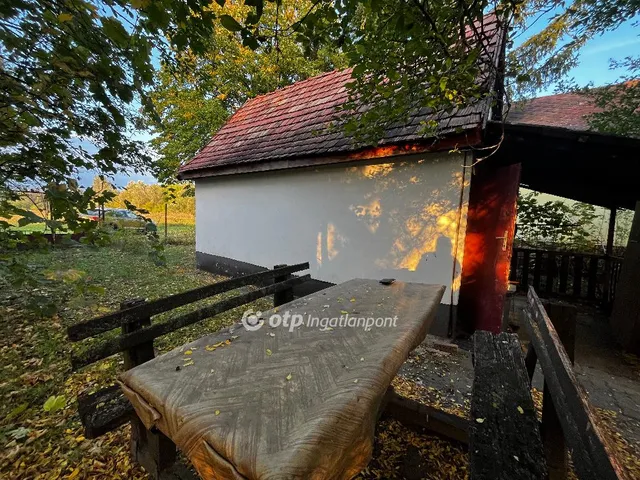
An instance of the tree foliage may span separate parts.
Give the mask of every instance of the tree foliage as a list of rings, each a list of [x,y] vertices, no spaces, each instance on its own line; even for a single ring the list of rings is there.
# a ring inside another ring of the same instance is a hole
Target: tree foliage
[[[303,46],[289,30],[314,4],[309,0],[296,1],[284,0],[280,5],[267,4],[256,27],[266,35],[256,49],[245,46],[241,31],[228,18],[244,18],[252,12],[248,2],[237,2],[211,6],[213,12],[225,21],[215,25],[205,43],[206,51],[200,55],[190,49],[176,54],[176,64],[163,64],[157,85],[151,95],[155,108],[161,119],[154,129],[157,136],[151,142],[160,156],[154,163],[154,175],[163,182],[173,180],[179,166],[192,158],[206,143],[232,113],[248,99],[325,71],[346,66],[346,59],[339,48],[333,44]]]
[[[640,55],[611,60],[611,68],[622,68],[625,72],[613,85],[595,86],[591,84],[579,85],[568,77],[570,70],[578,65],[582,48],[591,40],[618,27],[621,23],[635,19],[640,12],[640,2],[636,0],[574,0],[567,2],[556,0],[531,0],[523,3],[515,17],[515,29],[511,36],[513,39],[526,38],[523,42],[508,54],[509,76],[514,80],[510,88],[517,99],[532,96],[541,89],[556,85],[561,89],[578,92],[589,96],[602,111],[589,117],[590,125],[598,131],[629,136],[640,136],[640,82]],[[529,35],[528,31],[540,21],[546,23],[538,33]]]
[[[544,244],[552,243],[558,246],[583,248],[594,245],[593,222],[598,217],[595,208],[591,205],[580,202],[570,202],[555,200],[541,201],[539,192],[532,191],[518,196],[518,202],[517,239],[529,245]]]

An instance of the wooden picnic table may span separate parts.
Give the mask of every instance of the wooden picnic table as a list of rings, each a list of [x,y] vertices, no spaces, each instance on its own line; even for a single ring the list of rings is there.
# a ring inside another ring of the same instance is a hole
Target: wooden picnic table
[[[172,440],[190,460],[201,477],[207,479],[350,479],[368,464],[372,454],[375,423],[385,394],[398,370],[409,354],[426,336],[444,291],[444,286],[398,282],[385,286],[376,280],[355,279],[283,305],[262,315],[266,321],[272,313],[303,314],[304,324],[295,328],[271,327],[267,321],[259,330],[249,331],[239,325],[224,332],[205,336],[125,372],[120,377],[121,386],[147,429],[155,427]],[[345,318],[350,317],[378,318],[397,317],[396,325],[377,326],[367,329],[353,321],[325,328],[307,325],[308,316],[323,318]]]

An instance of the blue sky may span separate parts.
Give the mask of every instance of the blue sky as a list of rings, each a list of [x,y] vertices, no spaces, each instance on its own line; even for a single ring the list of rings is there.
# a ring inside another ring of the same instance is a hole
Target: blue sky
[[[636,25],[640,18],[638,17],[620,25],[616,30],[608,32],[603,35],[590,40],[582,50],[578,65],[570,72],[569,78],[573,77],[579,85],[585,85],[592,81],[595,85],[602,85],[616,81],[624,71],[609,70],[609,62],[612,57],[619,60],[629,56],[637,56],[640,51],[640,26]],[[116,175],[113,180],[117,187],[122,188],[130,181],[136,181],[141,180],[147,183],[156,183],[155,178],[148,174],[133,173]],[[80,183],[87,186],[91,184],[92,180],[96,173],[85,171],[80,174]],[[541,19],[528,33],[524,35],[522,40],[544,27],[544,23]],[[538,96],[554,94],[554,86],[540,92]],[[147,140],[151,137],[147,134],[137,138]]]
[[[609,65],[612,58],[621,60],[628,56],[637,56],[640,51],[640,28],[637,24],[640,20],[640,16],[623,23],[615,30],[606,33],[601,36],[591,39],[582,49],[579,60],[579,64],[570,71],[568,78],[573,77],[580,87],[592,82],[597,86],[614,82],[623,74],[625,70],[610,70]],[[535,27],[522,36],[521,42],[543,28],[546,24],[541,19]],[[539,96],[554,94],[554,86],[539,92]]]

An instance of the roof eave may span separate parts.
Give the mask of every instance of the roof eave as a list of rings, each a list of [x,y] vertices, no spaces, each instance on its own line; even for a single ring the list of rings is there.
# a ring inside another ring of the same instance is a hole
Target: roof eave
[[[482,127],[479,126],[473,129],[453,135],[448,135],[438,139],[433,139],[417,142],[409,142],[402,144],[393,144],[376,147],[370,147],[351,152],[331,154],[319,156],[295,157],[265,161],[211,166],[199,169],[180,171],[177,179],[184,180],[262,172],[343,164],[370,162],[374,160],[390,159],[408,155],[456,150],[463,150],[482,144]]]

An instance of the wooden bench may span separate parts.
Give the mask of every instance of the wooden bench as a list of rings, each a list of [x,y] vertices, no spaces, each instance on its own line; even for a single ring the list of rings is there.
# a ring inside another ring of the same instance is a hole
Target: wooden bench
[[[596,416],[582,388],[576,378],[572,367],[576,320],[575,308],[565,304],[549,303],[545,308],[531,286],[524,315],[526,328],[531,340],[525,360],[516,334],[502,333],[496,336],[488,332],[476,332],[474,340],[474,365],[475,375],[472,396],[469,442],[471,479],[524,479],[533,478],[565,479],[568,475],[568,452],[570,452],[574,469],[579,479],[607,480],[626,478],[614,455],[608,439],[601,433]],[[536,420],[530,389],[531,381],[538,361],[541,365],[544,383],[542,422]]]
[[[294,265],[279,265],[270,270],[230,279],[153,301],[138,299],[123,302],[118,311],[70,326],[67,331],[68,337],[72,342],[79,342],[121,328],[120,335],[108,338],[77,353],[72,354],[71,363],[74,370],[80,369],[117,353],[123,353],[125,371],[155,358],[154,339],[269,295],[274,295],[274,305],[280,305],[293,299],[292,287],[310,279],[309,275],[296,277],[291,274],[309,269],[308,263]],[[142,464],[152,475],[164,470],[164,466],[172,464],[176,454],[174,445],[161,435],[154,432],[147,432],[139,422],[130,403],[123,394],[120,387],[116,384],[92,393],[81,395],[78,399],[78,410],[87,438],[95,438],[132,421],[132,451],[135,460]],[[249,285],[258,285],[256,289],[236,295],[187,313],[180,314],[161,322],[152,322],[153,316]],[[164,472],[163,477],[171,478],[172,472]]]

